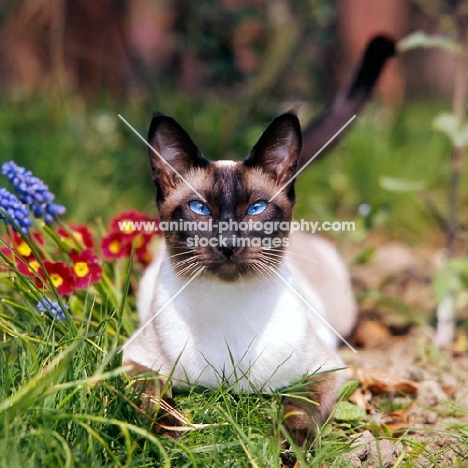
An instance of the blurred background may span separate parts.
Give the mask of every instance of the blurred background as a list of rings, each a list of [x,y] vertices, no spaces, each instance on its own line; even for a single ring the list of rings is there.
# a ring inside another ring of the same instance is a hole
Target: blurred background
[[[416,30],[451,36],[453,28],[453,0],[394,0],[385,3],[372,0],[85,0],[0,0],[0,161],[14,160],[42,178],[56,194],[57,202],[67,205],[67,217],[76,221],[106,220],[124,209],[137,208],[154,215],[154,191],[144,145],[117,117],[120,112],[142,135],[146,135],[152,112],[157,110],[177,118],[206,156],[212,159],[243,159],[269,121],[278,113],[297,106],[303,126],[326,107],[358,61],[368,40],[376,33],[385,33],[399,39]],[[311,165],[299,179],[296,215],[315,220],[356,220],[361,230],[355,236],[374,230],[389,238],[399,238],[411,244],[421,241],[440,243],[442,234],[419,193],[399,189],[424,185],[444,209],[449,177],[450,141],[431,127],[437,112],[452,109],[454,55],[442,49],[422,48],[407,53],[389,62],[371,102],[344,140],[331,153]]]

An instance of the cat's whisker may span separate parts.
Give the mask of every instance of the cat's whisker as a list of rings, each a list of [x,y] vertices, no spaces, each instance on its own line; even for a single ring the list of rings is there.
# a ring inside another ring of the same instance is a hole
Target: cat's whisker
[[[268,255],[264,253],[262,253],[259,258],[261,260],[267,261],[272,264],[279,265],[280,265],[284,262],[283,261],[281,258],[271,257]]]
[[[181,261],[174,264],[174,269],[178,271],[181,271],[191,267],[194,265],[198,265],[199,263],[198,258],[195,256],[185,260],[181,260]]]
[[[263,278],[267,278],[267,275],[260,269],[256,267],[255,266],[254,271]]]
[[[169,259],[171,259],[178,256],[186,254],[190,254],[196,251],[196,249],[192,249],[182,252],[178,253],[168,256]]]
[[[171,245],[171,250],[175,250],[173,249],[180,250],[185,250],[181,254],[188,252],[193,252],[197,250],[195,248],[191,249],[187,249],[187,244],[183,243],[180,244],[182,245]],[[175,255],[180,255],[178,254],[177,254]]]
[[[262,251],[262,255],[267,256],[271,258],[275,257],[276,258],[281,259],[279,260],[284,261],[285,257],[284,255],[281,255],[267,251]],[[296,263],[300,263],[296,260],[290,259],[294,262]]]
[[[194,253],[196,254],[191,253],[187,258],[183,258],[178,260],[174,263],[176,265],[185,262],[190,261],[195,258],[198,258],[202,256],[202,253]],[[195,251],[196,250],[192,251],[195,252]]]
[[[180,260],[176,262],[172,263],[169,263],[165,265],[164,264],[160,266],[161,270],[161,271],[166,272],[171,271],[175,268],[179,267],[180,266],[183,264],[193,261],[193,257],[190,257],[192,258]]]
[[[321,262],[315,259],[293,252],[289,249],[287,252],[286,256],[293,255],[304,258],[313,262],[318,263],[320,264]],[[284,254],[285,252],[284,250],[276,249],[273,248],[269,249],[264,249],[264,251],[266,250],[270,251],[281,252]]]
[[[191,278],[199,275],[199,272],[203,273],[206,269],[207,267],[201,263],[202,262],[197,261],[194,266],[196,267],[193,271],[189,273],[189,279],[191,279]]]
[[[196,266],[198,266],[194,263],[193,263],[180,270],[179,270],[175,273],[175,277],[180,277],[186,275],[188,272],[190,275],[190,270],[191,270]]]
[[[264,255],[271,258],[278,258],[279,263],[289,262],[293,264],[298,266],[302,265],[300,261],[297,260],[292,258],[279,255],[271,253],[263,252],[263,256]]]
[[[186,266],[187,264],[191,264],[196,261],[197,261],[197,256],[192,256],[192,257],[185,259],[183,259],[173,263],[173,268],[177,270],[182,267]]]
[[[252,269],[264,278],[266,278],[267,277],[264,271],[257,265],[253,263],[252,262],[251,267]]]
[[[268,264],[264,263],[260,260],[256,260],[258,261],[254,261],[253,266],[256,270],[258,272],[264,277],[266,278],[272,275],[269,268],[273,268],[272,267],[268,267]]]
[[[200,257],[200,255],[196,255],[189,258],[178,261],[173,265],[176,267],[178,267],[192,262]]]
[[[280,266],[280,264],[268,261],[268,260],[263,259],[258,263],[261,264],[262,266],[266,266],[271,267],[278,269]]]
[[[282,260],[277,260],[278,262],[278,266],[283,262],[291,263],[296,265],[301,266],[301,262],[293,258],[286,256],[280,255],[267,251],[263,251],[262,253],[263,255],[268,257],[272,260],[271,256],[272,257],[276,257]],[[297,269],[296,268],[296,273],[300,276],[306,281],[307,281],[307,277]],[[311,260],[313,259],[309,259],[307,260]],[[303,257],[306,258],[308,257]],[[316,262],[319,263],[321,262]]]
[[[281,261],[277,259],[269,258],[269,264],[270,266],[274,265],[278,267],[280,267],[283,262],[281,259]],[[302,277],[303,279],[307,281],[307,278],[299,269],[295,269],[295,273]],[[300,263],[289,258],[287,259],[285,259],[289,262],[298,263],[296,264],[300,265]],[[268,258],[268,255],[267,254],[263,254],[266,255]]]

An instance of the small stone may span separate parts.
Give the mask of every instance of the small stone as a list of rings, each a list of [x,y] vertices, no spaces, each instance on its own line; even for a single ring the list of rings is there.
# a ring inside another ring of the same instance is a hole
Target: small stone
[[[424,422],[427,424],[434,424],[436,423],[438,419],[438,415],[435,412],[431,411],[424,411],[423,414],[424,418]]]
[[[401,454],[402,454],[405,449],[403,444],[400,440],[393,445],[393,452],[394,460],[392,461],[396,462],[396,461]]]
[[[352,453],[348,453],[342,456],[343,459],[349,467],[353,468],[357,468],[362,466],[362,464],[360,459],[353,451]]]
[[[435,424],[438,419],[438,415],[434,412],[420,407],[415,405],[410,409],[409,414],[412,425],[417,424],[425,425],[428,424]]]
[[[427,380],[420,383],[418,391],[417,401],[422,405],[428,407],[434,407],[439,403],[447,401],[447,397],[441,386],[437,381],[433,380]]]
[[[353,452],[349,454],[349,460],[355,460],[357,457],[361,462],[365,462],[365,466],[385,466],[392,463],[394,451],[394,446],[389,440],[378,440],[368,431],[364,431],[362,434],[350,437],[354,440],[353,445],[356,444],[357,448]]]
[[[393,458],[393,454],[394,450],[391,442],[387,440],[376,440],[371,446],[370,454],[369,458],[371,462],[375,462],[377,464],[371,463],[371,466],[385,466],[391,464]]]
[[[355,454],[360,460],[366,460],[368,456],[369,452],[369,448],[372,443],[376,440],[370,431],[364,431],[363,433],[351,436],[351,439],[353,439],[353,446],[356,446],[356,450],[351,453]]]

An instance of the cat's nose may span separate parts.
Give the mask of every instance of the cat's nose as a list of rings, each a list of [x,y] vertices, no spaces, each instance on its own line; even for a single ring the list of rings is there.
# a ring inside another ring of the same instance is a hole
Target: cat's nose
[[[224,256],[228,259],[233,255],[237,247],[236,242],[236,237],[234,236],[227,236],[223,238],[220,238],[220,243],[218,247]]]
[[[226,246],[222,246],[219,248],[225,257],[229,259],[233,254],[235,252],[236,248],[234,245],[228,245]]]

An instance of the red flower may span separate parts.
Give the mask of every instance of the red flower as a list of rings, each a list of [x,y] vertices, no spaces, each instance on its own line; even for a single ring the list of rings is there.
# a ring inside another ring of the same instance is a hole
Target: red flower
[[[0,252],[2,252],[2,254],[12,261],[14,260],[14,255],[11,248],[9,247],[1,246],[0,248]],[[1,259],[2,265],[3,266],[4,261],[2,257]],[[6,260],[5,263],[6,265]]]
[[[131,251],[131,243],[128,238],[128,237],[119,232],[111,232],[102,238],[101,243],[102,254],[104,259],[107,260],[119,259],[130,255]]]
[[[97,282],[101,279],[102,273],[102,267],[100,263],[99,258],[94,251],[90,249],[86,249],[79,253],[75,251],[70,252],[70,256],[73,261],[73,269],[75,276],[75,287],[78,289],[84,289]]]
[[[12,246],[16,252],[18,254],[23,257],[30,257],[32,254],[32,250],[28,244],[21,236],[18,232],[13,232],[12,238],[13,238]],[[31,244],[35,240],[40,246],[44,245],[44,239],[40,233],[34,232],[36,233],[32,233],[28,236]]]
[[[54,287],[56,288],[57,292],[60,296],[72,294],[74,290],[75,278],[72,268],[62,262],[55,262],[45,261],[44,266]],[[48,280],[41,266],[38,271],[41,278],[36,278],[36,285],[39,287],[44,287]]]
[[[73,239],[80,247],[84,246],[86,248],[93,248],[94,244],[93,239],[93,235],[87,225],[73,225],[69,224],[69,232],[60,226],[57,230],[58,235],[60,236],[61,240]]]
[[[150,217],[143,213],[133,210],[131,210],[120,214],[112,219],[110,223],[110,232],[119,232],[133,239],[139,234],[143,234],[149,236],[162,234],[159,228],[159,219]]]
[[[151,240],[152,236],[147,234],[142,234],[134,240],[135,252],[135,260],[145,265],[149,264],[152,258],[152,254],[148,248],[149,244]]]
[[[134,210],[122,213],[111,220],[109,234],[102,239],[101,246],[104,259],[108,260],[121,258],[130,256],[132,249],[135,249],[135,259],[140,262],[145,264],[149,263],[151,259],[151,255],[148,249],[148,244],[153,236],[162,234],[159,228],[159,219],[154,218],[150,218],[145,214]]]
[[[4,239],[8,243],[13,245],[10,247],[1,247],[0,249],[4,255],[16,263],[16,265],[19,271],[26,276],[32,277],[36,277],[36,272],[40,266],[28,243],[24,240],[18,232],[11,232],[10,236]],[[44,244],[44,240],[40,233],[35,233],[29,234],[30,242],[33,242],[33,237],[37,243],[42,246]]]
[[[144,221],[148,218],[145,214],[140,212],[136,210],[129,210],[118,215],[111,219],[110,226],[110,231],[116,231],[123,230],[120,223],[129,221],[133,222],[137,222]]]
[[[39,261],[37,259],[34,255],[25,258],[23,257],[16,259],[16,265],[19,272],[24,275],[30,277],[37,277],[39,271],[40,265]]]

